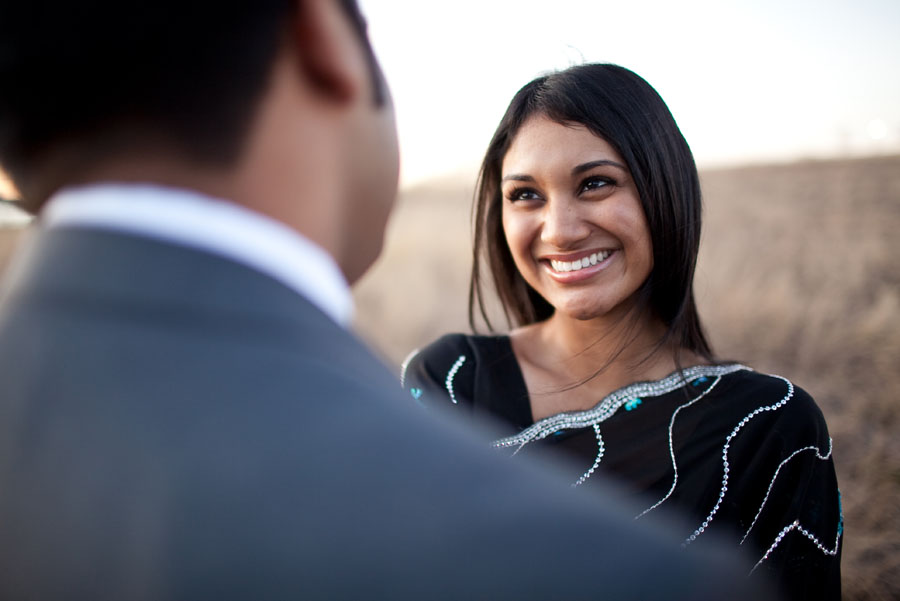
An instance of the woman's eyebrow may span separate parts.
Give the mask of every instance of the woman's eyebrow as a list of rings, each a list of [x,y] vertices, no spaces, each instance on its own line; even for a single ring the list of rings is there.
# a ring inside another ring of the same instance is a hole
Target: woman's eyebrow
[[[604,159],[600,160],[592,161],[578,165],[572,169],[572,175],[578,175],[595,167],[602,166],[614,166],[627,172],[627,167],[615,161]]]
[[[533,177],[529,175],[525,174],[510,174],[505,176],[501,178],[501,183],[512,180],[518,181],[522,181],[533,182],[535,181]]]
[[[615,161],[606,159],[600,159],[575,166],[572,170],[572,175],[577,175],[599,166],[612,166],[627,172],[627,167],[624,165]],[[534,182],[535,180],[532,176],[525,174],[510,174],[502,177],[501,183],[508,181],[519,181]]]

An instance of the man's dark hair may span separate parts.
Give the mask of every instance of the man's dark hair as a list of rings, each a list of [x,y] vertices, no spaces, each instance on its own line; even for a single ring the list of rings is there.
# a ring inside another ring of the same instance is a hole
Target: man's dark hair
[[[51,147],[66,142],[78,151],[115,152],[117,147],[140,135],[161,138],[194,161],[225,166],[237,159],[290,18],[296,12],[298,0],[226,0],[221,2],[182,0],[89,0],[78,2],[58,0],[0,0],[0,162],[17,182],[26,183]],[[339,1],[362,38],[374,68],[374,59],[365,36],[365,23],[354,0]],[[41,188],[53,188],[52,183],[41,183]]]
[[[500,186],[502,162],[516,134],[528,118],[539,114],[562,124],[580,124],[609,143],[624,160],[634,180],[650,230],[654,262],[652,272],[639,291],[637,315],[649,310],[664,322],[668,330],[660,346],[667,341],[712,360],[712,354],[699,319],[693,293],[693,280],[701,232],[701,190],[693,156],[664,101],[646,81],[628,69],[612,64],[586,64],[538,78],[527,84],[514,96],[491,141],[481,167],[474,208],[475,232],[469,306],[470,321],[474,330],[477,309],[490,329],[491,325],[485,311],[481,264],[485,259],[508,320],[520,326],[549,318],[555,309],[520,276],[506,242],[501,219],[502,200]]]

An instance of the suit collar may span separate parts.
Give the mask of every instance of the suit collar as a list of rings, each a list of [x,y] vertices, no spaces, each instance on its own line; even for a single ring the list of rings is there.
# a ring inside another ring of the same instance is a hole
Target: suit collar
[[[320,247],[284,224],[231,202],[206,196],[197,192],[148,184],[117,184],[110,183],[63,190],[51,199],[41,216],[42,226],[51,229],[63,227],[86,227],[120,232],[199,250],[228,259],[265,274],[299,293],[340,324],[347,327],[352,317],[352,297],[347,283],[332,257]]]

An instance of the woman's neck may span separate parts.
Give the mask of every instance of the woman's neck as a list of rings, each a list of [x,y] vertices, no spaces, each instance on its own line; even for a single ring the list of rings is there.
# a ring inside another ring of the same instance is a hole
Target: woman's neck
[[[667,330],[661,320],[644,316],[624,315],[600,320],[580,321],[558,313],[548,320],[517,329],[510,336],[530,394],[533,417],[538,419],[564,411],[581,410],[592,407],[611,392],[637,381],[661,379],[678,368],[676,357],[680,349],[669,344],[661,344]],[[700,360],[693,353],[681,351],[681,359],[691,365]]]

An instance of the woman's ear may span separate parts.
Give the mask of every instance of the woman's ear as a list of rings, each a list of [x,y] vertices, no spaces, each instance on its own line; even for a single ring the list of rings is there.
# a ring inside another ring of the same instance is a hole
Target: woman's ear
[[[336,0],[297,0],[296,16],[289,33],[290,50],[294,52],[304,80],[308,82],[313,92],[340,103],[350,103],[360,95],[367,93],[368,67],[360,39],[349,22],[349,18]]]

